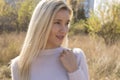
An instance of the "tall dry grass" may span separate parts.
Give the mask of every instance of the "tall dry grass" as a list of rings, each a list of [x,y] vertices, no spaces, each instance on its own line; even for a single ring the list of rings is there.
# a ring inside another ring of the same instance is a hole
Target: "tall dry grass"
[[[0,35],[0,80],[11,80],[10,70],[9,65],[10,60],[18,55],[21,49],[22,44],[24,39],[25,33],[15,34],[17,33],[13,33],[7,34],[9,33],[4,33]]]
[[[3,64],[7,64],[5,63],[9,62],[10,59],[18,55],[21,48],[21,44],[22,45],[25,34],[23,33],[18,34],[20,35],[13,33],[9,33],[11,34],[5,33],[3,34],[1,34],[0,37],[0,58],[1,56],[0,61],[0,65]]]
[[[88,63],[89,68],[90,80],[120,80],[120,51],[119,46],[120,48],[120,43],[116,43],[115,45],[110,46],[106,46],[103,39],[99,38],[93,38],[88,35],[74,35],[69,37],[70,41],[69,47],[70,46],[72,48],[77,47],[81,48],[85,53]],[[11,80],[10,71],[9,65],[8,65],[10,60],[18,55],[22,46],[25,36],[26,33],[14,34],[16,33],[11,33],[9,34],[4,34],[0,35],[0,80]]]
[[[78,47],[82,49],[85,53],[87,58],[89,68],[90,80],[120,80],[120,61],[119,63],[120,59],[120,43],[116,43],[116,44],[110,46],[106,46],[104,40],[100,38],[94,38],[87,35],[88,36],[82,35],[77,35],[79,36],[74,36],[70,37],[70,43],[73,43],[69,45],[71,46],[69,47]]]

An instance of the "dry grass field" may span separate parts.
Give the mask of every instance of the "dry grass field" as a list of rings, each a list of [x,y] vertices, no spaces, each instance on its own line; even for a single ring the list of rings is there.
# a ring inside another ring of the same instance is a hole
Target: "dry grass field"
[[[89,68],[90,80],[120,80],[120,48],[120,43],[116,43],[115,45],[107,46],[104,43],[103,39],[99,38],[93,38],[87,35],[74,35],[76,36],[71,36],[69,37],[70,41],[68,42],[70,42],[69,46],[72,48],[74,47],[78,47],[82,49],[85,53],[88,63]],[[27,33],[23,33],[17,34],[13,33],[7,34],[5,33],[0,35],[0,80],[11,80],[9,64],[10,60],[19,54],[20,50],[22,46],[23,40],[24,42],[25,34]]]

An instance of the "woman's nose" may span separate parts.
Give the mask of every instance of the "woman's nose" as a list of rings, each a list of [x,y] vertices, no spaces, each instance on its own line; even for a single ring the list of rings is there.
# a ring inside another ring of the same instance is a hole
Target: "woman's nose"
[[[60,30],[61,33],[67,33],[68,31],[68,27],[66,26],[62,26]]]

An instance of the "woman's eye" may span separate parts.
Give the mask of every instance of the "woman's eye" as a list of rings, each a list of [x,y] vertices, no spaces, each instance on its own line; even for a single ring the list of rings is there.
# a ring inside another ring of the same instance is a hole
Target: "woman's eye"
[[[60,24],[60,22],[54,22],[54,24]]]
[[[68,23],[65,24],[68,25],[69,25],[69,21]]]

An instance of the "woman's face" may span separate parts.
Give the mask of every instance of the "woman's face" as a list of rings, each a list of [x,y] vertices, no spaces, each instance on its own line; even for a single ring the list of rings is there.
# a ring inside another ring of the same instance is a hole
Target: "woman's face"
[[[52,24],[52,28],[49,36],[48,39],[46,48],[54,48],[59,47],[62,43],[68,31],[68,25],[70,21],[70,14],[68,10],[62,9],[58,11],[55,16]]]

